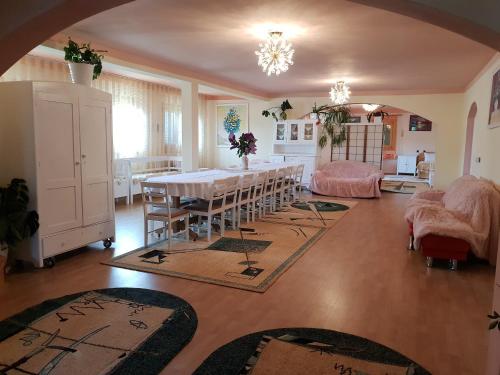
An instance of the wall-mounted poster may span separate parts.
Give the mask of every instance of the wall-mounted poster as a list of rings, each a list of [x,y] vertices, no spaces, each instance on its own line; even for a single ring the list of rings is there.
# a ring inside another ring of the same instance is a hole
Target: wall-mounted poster
[[[409,131],[432,131],[432,121],[426,119],[420,116],[416,115],[410,115],[409,126]]]
[[[241,133],[248,131],[248,103],[242,104],[220,104],[216,105],[217,142],[217,146],[222,147],[229,147],[230,145],[228,138],[229,134],[234,133],[237,139]]]
[[[488,123],[490,128],[496,127],[500,126],[500,69],[493,76],[492,85],[490,105],[489,112],[489,121]]]

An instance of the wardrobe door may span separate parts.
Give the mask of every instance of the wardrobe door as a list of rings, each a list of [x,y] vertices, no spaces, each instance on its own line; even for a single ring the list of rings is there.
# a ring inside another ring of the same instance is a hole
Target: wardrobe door
[[[80,134],[82,169],[82,191],[83,213],[83,226],[110,220],[113,216],[113,192],[112,185],[113,181],[112,170],[112,153],[111,102],[80,97]]]
[[[40,233],[44,235],[79,227],[82,223],[81,186],[80,151],[78,120],[78,105],[77,100],[69,95],[52,94],[36,92],[34,98],[34,118],[37,165],[37,200],[40,217]]]

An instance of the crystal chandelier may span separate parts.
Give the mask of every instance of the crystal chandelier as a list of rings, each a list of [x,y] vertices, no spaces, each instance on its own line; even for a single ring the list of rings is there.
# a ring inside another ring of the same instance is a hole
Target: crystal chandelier
[[[263,72],[267,72],[268,77],[273,74],[279,75],[282,72],[286,72],[290,65],[294,65],[292,60],[294,52],[291,43],[282,36],[282,32],[270,32],[268,37],[264,44],[259,44],[260,50],[254,52],[258,57],[258,65],[262,67]]]
[[[362,104],[362,106],[365,111],[370,112],[374,111],[380,107],[380,105],[376,104]]]
[[[347,103],[350,97],[351,92],[350,91],[349,86],[343,81],[337,81],[332,87],[330,91],[330,97],[332,102],[336,104],[341,105]]]

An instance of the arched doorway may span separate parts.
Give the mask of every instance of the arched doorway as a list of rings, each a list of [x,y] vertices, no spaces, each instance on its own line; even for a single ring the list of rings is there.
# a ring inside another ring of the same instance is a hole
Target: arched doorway
[[[475,120],[476,115],[477,111],[477,105],[474,101],[471,106],[468,115],[467,119],[466,136],[464,156],[463,171],[463,175],[470,175],[471,164],[472,150],[474,130]]]

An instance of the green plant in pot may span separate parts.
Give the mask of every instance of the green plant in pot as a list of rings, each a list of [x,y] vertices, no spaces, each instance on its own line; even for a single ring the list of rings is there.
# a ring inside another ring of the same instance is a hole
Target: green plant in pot
[[[382,122],[385,117],[390,115],[386,112],[379,109],[376,110],[371,112],[367,114],[367,118],[368,122],[372,122],[370,121],[375,118],[380,118]]]
[[[24,239],[34,235],[39,227],[38,213],[33,210],[28,210],[29,198],[29,192],[25,180],[14,178],[7,187],[0,187],[0,278],[0,282],[3,278],[4,272],[7,262],[9,249],[14,249],[17,244]]]
[[[333,155],[335,147],[340,147],[347,137],[345,124],[350,122],[351,114],[350,106],[342,105],[332,105],[334,106],[324,105],[319,107],[315,105],[313,108],[312,113],[316,117],[317,125],[321,125],[321,132],[319,138],[319,146],[322,148],[326,147],[330,140],[330,161],[333,161]]]
[[[84,43],[80,45],[69,37],[68,41],[68,45],[64,47],[65,59],[68,63],[70,70],[71,78],[73,83],[79,83],[87,85],[90,85],[93,79],[97,79],[102,71],[102,61],[103,57],[102,53],[107,51],[91,49],[90,43]]]

